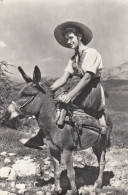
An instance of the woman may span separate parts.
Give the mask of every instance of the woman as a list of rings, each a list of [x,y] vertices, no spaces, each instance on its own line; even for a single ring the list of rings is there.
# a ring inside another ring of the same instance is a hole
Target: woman
[[[58,79],[52,84],[51,89],[54,92],[59,88],[64,85],[65,85],[69,78],[70,78],[75,75],[79,78],[80,78],[78,82],[74,88],[66,94],[61,95],[59,96],[59,100],[66,104],[67,104],[71,101],[76,105],[83,109],[84,111],[93,115],[98,112],[100,113],[99,118],[100,123],[102,128],[102,133],[106,133],[106,125],[104,111],[105,101],[103,88],[101,87],[100,80],[102,69],[102,60],[100,55],[95,49],[87,47],[86,45],[90,42],[93,36],[91,31],[88,27],[83,24],[76,22],[72,21],[68,21],[57,26],[54,32],[55,37],[58,43],[64,47],[74,49],[75,53],[71,58],[62,76]]]

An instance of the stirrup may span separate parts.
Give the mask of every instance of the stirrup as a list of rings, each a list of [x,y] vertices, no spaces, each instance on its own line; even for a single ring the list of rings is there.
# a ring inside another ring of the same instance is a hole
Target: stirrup
[[[56,121],[57,125],[62,126],[64,125],[64,122],[66,117],[67,111],[65,109],[61,109],[60,114],[60,115],[57,122]]]

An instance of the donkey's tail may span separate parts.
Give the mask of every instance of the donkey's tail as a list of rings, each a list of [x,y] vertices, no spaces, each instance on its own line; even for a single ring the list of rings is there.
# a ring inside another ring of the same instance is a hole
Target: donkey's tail
[[[109,98],[109,91],[105,89],[104,90],[104,94],[106,98]]]
[[[111,146],[111,139],[110,135],[111,134],[107,135],[107,148],[110,148]]]
[[[106,116],[107,128],[107,148],[110,148],[111,146],[111,135],[113,127],[112,121],[111,118],[107,112]]]

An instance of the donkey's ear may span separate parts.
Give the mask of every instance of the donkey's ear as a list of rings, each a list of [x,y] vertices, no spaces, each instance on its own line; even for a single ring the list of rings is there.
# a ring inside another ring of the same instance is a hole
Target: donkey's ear
[[[20,66],[19,65],[18,69],[25,81],[28,83],[32,82],[32,80],[29,76],[28,77]]]
[[[33,82],[35,83],[39,83],[41,80],[41,73],[39,68],[37,67],[39,66],[35,66],[34,72],[33,75]]]

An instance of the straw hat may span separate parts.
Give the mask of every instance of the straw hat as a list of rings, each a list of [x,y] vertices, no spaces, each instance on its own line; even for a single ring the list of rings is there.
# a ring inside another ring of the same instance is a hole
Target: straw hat
[[[75,29],[79,32],[78,33],[82,34],[82,42],[85,46],[86,45],[92,40],[93,35],[91,30],[85,25],[81,23],[73,21],[68,21],[59,25],[55,28],[54,35],[58,43],[64,47],[69,48],[71,47],[67,44],[67,43],[63,33],[66,28],[77,28]]]

